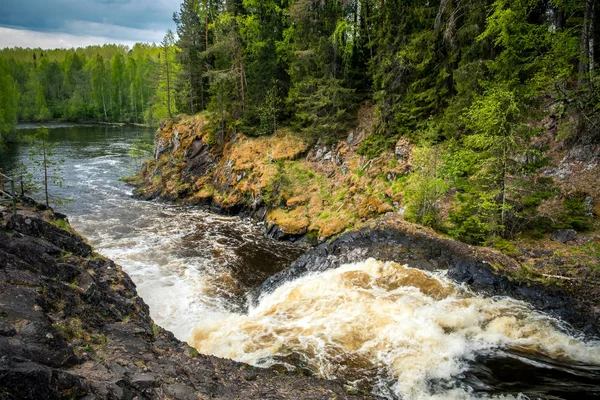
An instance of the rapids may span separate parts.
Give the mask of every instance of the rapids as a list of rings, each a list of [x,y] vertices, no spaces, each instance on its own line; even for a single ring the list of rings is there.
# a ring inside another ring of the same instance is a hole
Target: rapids
[[[204,320],[196,327],[190,343],[200,351],[257,365],[289,364],[289,359],[324,378],[341,380],[359,388],[390,398],[462,399],[476,397],[475,389],[464,381],[471,364],[481,358],[496,354],[509,355],[524,363],[541,368],[549,367],[543,360],[558,360],[568,368],[593,370],[592,379],[600,378],[600,342],[587,342],[565,333],[558,321],[534,311],[525,303],[504,297],[483,298],[447,279],[441,271],[430,273],[393,263],[370,260],[303,277],[287,283],[259,299],[258,305],[250,308],[246,314],[234,314],[221,320]]]
[[[198,209],[132,199],[131,189],[118,178],[133,174],[140,165],[140,160],[132,160],[128,151],[138,138],[152,142],[152,130],[128,127],[58,126],[50,130],[51,139],[58,142],[57,154],[64,159],[65,186],[52,189],[55,194],[76,200],[57,209],[69,215],[73,227],[88,238],[97,251],[119,263],[135,282],[156,323],[173,332],[179,339],[188,341],[200,351],[261,366],[272,366],[283,371],[294,369],[341,381],[350,389],[371,392],[388,399],[461,399],[478,398],[591,399],[600,397],[600,342],[586,341],[554,318],[535,312],[528,304],[504,297],[484,298],[446,278],[443,271],[425,272],[396,264],[370,260],[295,279],[262,296],[254,307],[246,297],[267,278],[286,267],[306,249],[264,238],[261,227],[240,218],[219,216]],[[9,173],[18,162],[30,163],[27,144],[20,144],[0,153],[0,168]]]

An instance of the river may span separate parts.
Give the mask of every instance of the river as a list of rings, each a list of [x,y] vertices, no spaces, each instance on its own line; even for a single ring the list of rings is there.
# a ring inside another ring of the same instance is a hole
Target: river
[[[55,195],[75,200],[56,208],[67,214],[74,228],[88,238],[97,251],[119,263],[136,283],[139,293],[149,306],[153,319],[180,339],[188,341],[200,351],[261,366],[274,366],[283,370],[299,368],[329,379],[339,379],[352,388],[368,391],[389,399],[467,399],[474,398],[585,399],[600,398],[600,342],[583,339],[552,318],[534,311],[526,304],[506,297],[485,298],[447,279],[443,271],[425,272],[397,264],[369,260],[288,282],[261,299],[256,306],[246,306],[246,294],[268,277],[288,265],[307,249],[263,237],[260,225],[235,217],[223,217],[195,208],[132,199],[131,188],[118,179],[133,174],[141,163],[130,156],[130,149],[137,141],[152,142],[153,133],[151,129],[132,127],[54,125],[50,131],[50,140],[58,143],[57,156],[64,159],[62,188],[50,188]],[[13,145],[0,154],[0,168],[9,173],[19,161],[31,165],[28,144]]]

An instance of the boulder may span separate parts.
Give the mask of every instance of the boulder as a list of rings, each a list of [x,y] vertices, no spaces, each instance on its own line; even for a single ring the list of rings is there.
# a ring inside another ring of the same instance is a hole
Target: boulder
[[[555,231],[554,231],[551,236],[551,240],[554,241],[565,243],[569,241],[574,239],[577,235],[576,231],[572,229],[560,229]]]

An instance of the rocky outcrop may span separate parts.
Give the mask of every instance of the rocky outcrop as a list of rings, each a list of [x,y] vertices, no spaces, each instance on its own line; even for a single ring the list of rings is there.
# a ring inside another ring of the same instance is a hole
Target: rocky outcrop
[[[187,180],[191,181],[207,174],[216,168],[219,158],[211,151],[211,147],[201,140],[197,139],[192,142],[190,147],[186,152],[185,157],[187,161],[184,169],[183,170],[183,175]]]
[[[309,377],[281,375],[273,371],[200,354],[168,332],[155,325],[149,315],[148,307],[137,295],[135,286],[126,273],[111,261],[93,253],[89,245],[79,236],[62,228],[68,228],[67,222],[48,211],[41,213],[30,210],[13,218],[11,213],[0,213],[0,399],[206,399],[211,398],[234,399],[350,399],[359,397],[346,394],[338,384]]]
[[[128,181],[136,186],[135,193],[139,198],[175,200],[186,204],[207,206],[211,211],[227,214],[239,214],[250,216],[265,223],[265,230],[270,236],[283,240],[303,238],[312,241],[322,241],[360,223],[399,207],[401,195],[391,187],[396,177],[408,171],[410,159],[410,144],[405,140],[403,157],[397,157],[390,151],[370,161],[357,153],[357,149],[368,130],[366,126],[359,127],[348,139],[333,143],[314,143],[305,136],[283,128],[269,136],[250,137],[236,130],[227,133],[226,141],[213,136],[207,128],[210,123],[205,116],[200,115],[163,123],[156,135],[155,157],[144,164],[142,171]],[[363,114],[372,114],[373,109],[362,109]],[[370,119],[364,115],[365,122]]]
[[[426,270],[447,269],[449,277],[461,283],[465,283],[478,292],[488,295],[505,295],[528,301],[538,309],[556,316],[567,322],[577,329],[591,336],[598,336],[600,332],[600,311],[599,304],[600,294],[597,287],[586,287],[586,282],[566,282],[542,284],[529,280],[523,282],[515,278],[522,267],[516,260],[493,250],[471,246],[451,240],[442,238],[430,231],[405,222],[398,215],[390,214],[384,218],[359,230],[349,232],[329,242],[319,246],[302,256],[288,268],[265,281],[255,294],[255,301],[261,294],[270,292],[286,281],[290,281],[310,272],[321,272],[345,264],[363,261],[371,257],[383,261],[393,261],[413,267]]]

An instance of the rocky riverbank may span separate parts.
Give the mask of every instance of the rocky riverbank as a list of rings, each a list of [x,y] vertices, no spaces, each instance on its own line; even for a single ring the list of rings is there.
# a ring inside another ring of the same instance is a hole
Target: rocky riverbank
[[[357,153],[358,144],[371,132],[371,111],[364,107],[360,112],[359,124],[349,132],[346,139],[333,144],[313,143],[290,131],[282,130],[269,137],[252,138],[236,132],[221,145],[216,142],[203,115],[164,122],[156,133],[154,158],[146,163],[139,174],[128,181],[136,186],[136,196],[147,199],[160,198],[190,204],[204,205],[217,212],[250,216],[264,223],[265,234],[283,240],[305,240],[316,244],[362,226],[369,226],[387,213],[399,232],[417,242],[409,248],[429,248],[432,242],[421,243],[415,238],[426,231],[437,247],[460,248],[463,256],[477,254],[479,264],[454,263],[451,272],[458,281],[468,282],[478,269],[491,270],[503,283],[495,278],[478,288],[495,293],[494,287],[500,284],[502,293],[528,299],[542,309],[562,308],[554,313],[570,321],[576,321],[568,314],[587,315],[597,322],[574,322],[575,326],[593,333],[597,331],[600,296],[600,237],[595,229],[583,233],[570,229],[559,229],[541,238],[518,238],[499,247],[504,253],[478,247],[473,247],[448,239],[442,234],[402,221],[403,207],[402,178],[410,174],[413,146],[405,139],[401,139],[393,152],[386,152],[371,161]],[[589,206],[581,212],[591,218],[600,211],[592,207],[598,184],[591,178],[596,172],[592,151],[587,162],[574,163],[581,171],[566,178],[555,177],[565,195],[590,189]],[[350,233],[321,248],[334,249],[340,243],[347,243],[344,252],[355,255],[365,238],[355,238],[356,233]],[[539,295],[543,293],[564,293],[560,306],[545,303],[555,295]],[[561,150],[555,148],[552,153],[552,165],[562,165],[568,158],[560,159]],[[526,296],[520,293],[531,287],[544,289]],[[391,252],[399,261],[404,260],[401,248]],[[381,242],[376,233],[368,233],[375,242]],[[576,298],[573,307],[580,311],[571,309],[571,298]],[[466,269],[461,272],[457,269],[459,264]],[[519,290],[508,289],[518,284]],[[326,263],[318,268],[329,268]]]
[[[338,143],[313,145],[310,140],[285,129],[267,137],[253,138],[238,132],[225,143],[219,144],[212,135],[204,116],[187,117],[176,121],[164,121],[156,134],[154,157],[146,163],[138,175],[127,180],[136,186],[135,195],[144,199],[158,198],[209,207],[212,211],[229,214],[247,215],[265,222],[265,231],[269,236],[284,240],[306,239],[313,242],[322,241],[370,219],[394,210],[400,211],[401,195],[391,187],[394,179],[408,171],[408,161],[411,145],[405,142],[401,157],[389,152],[375,160],[368,160],[356,153],[357,145],[369,130],[370,110],[364,109],[364,123],[357,126],[346,140]]]
[[[256,368],[236,362],[199,354],[193,349],[153,323],[146,304],[137,294],[135,286],[129,277],[117,264],[94,253],[92,248],[72,230],[63,216],[29,207],[23,207],[15,218],[6,210],[0,212],[0,399],[60,399],[64,398],[107,399],[198,399],[211,398],[234,399],[345,399],[364,398],[346,394],[339,384],[310,377],[283,375],[271,370]]]

